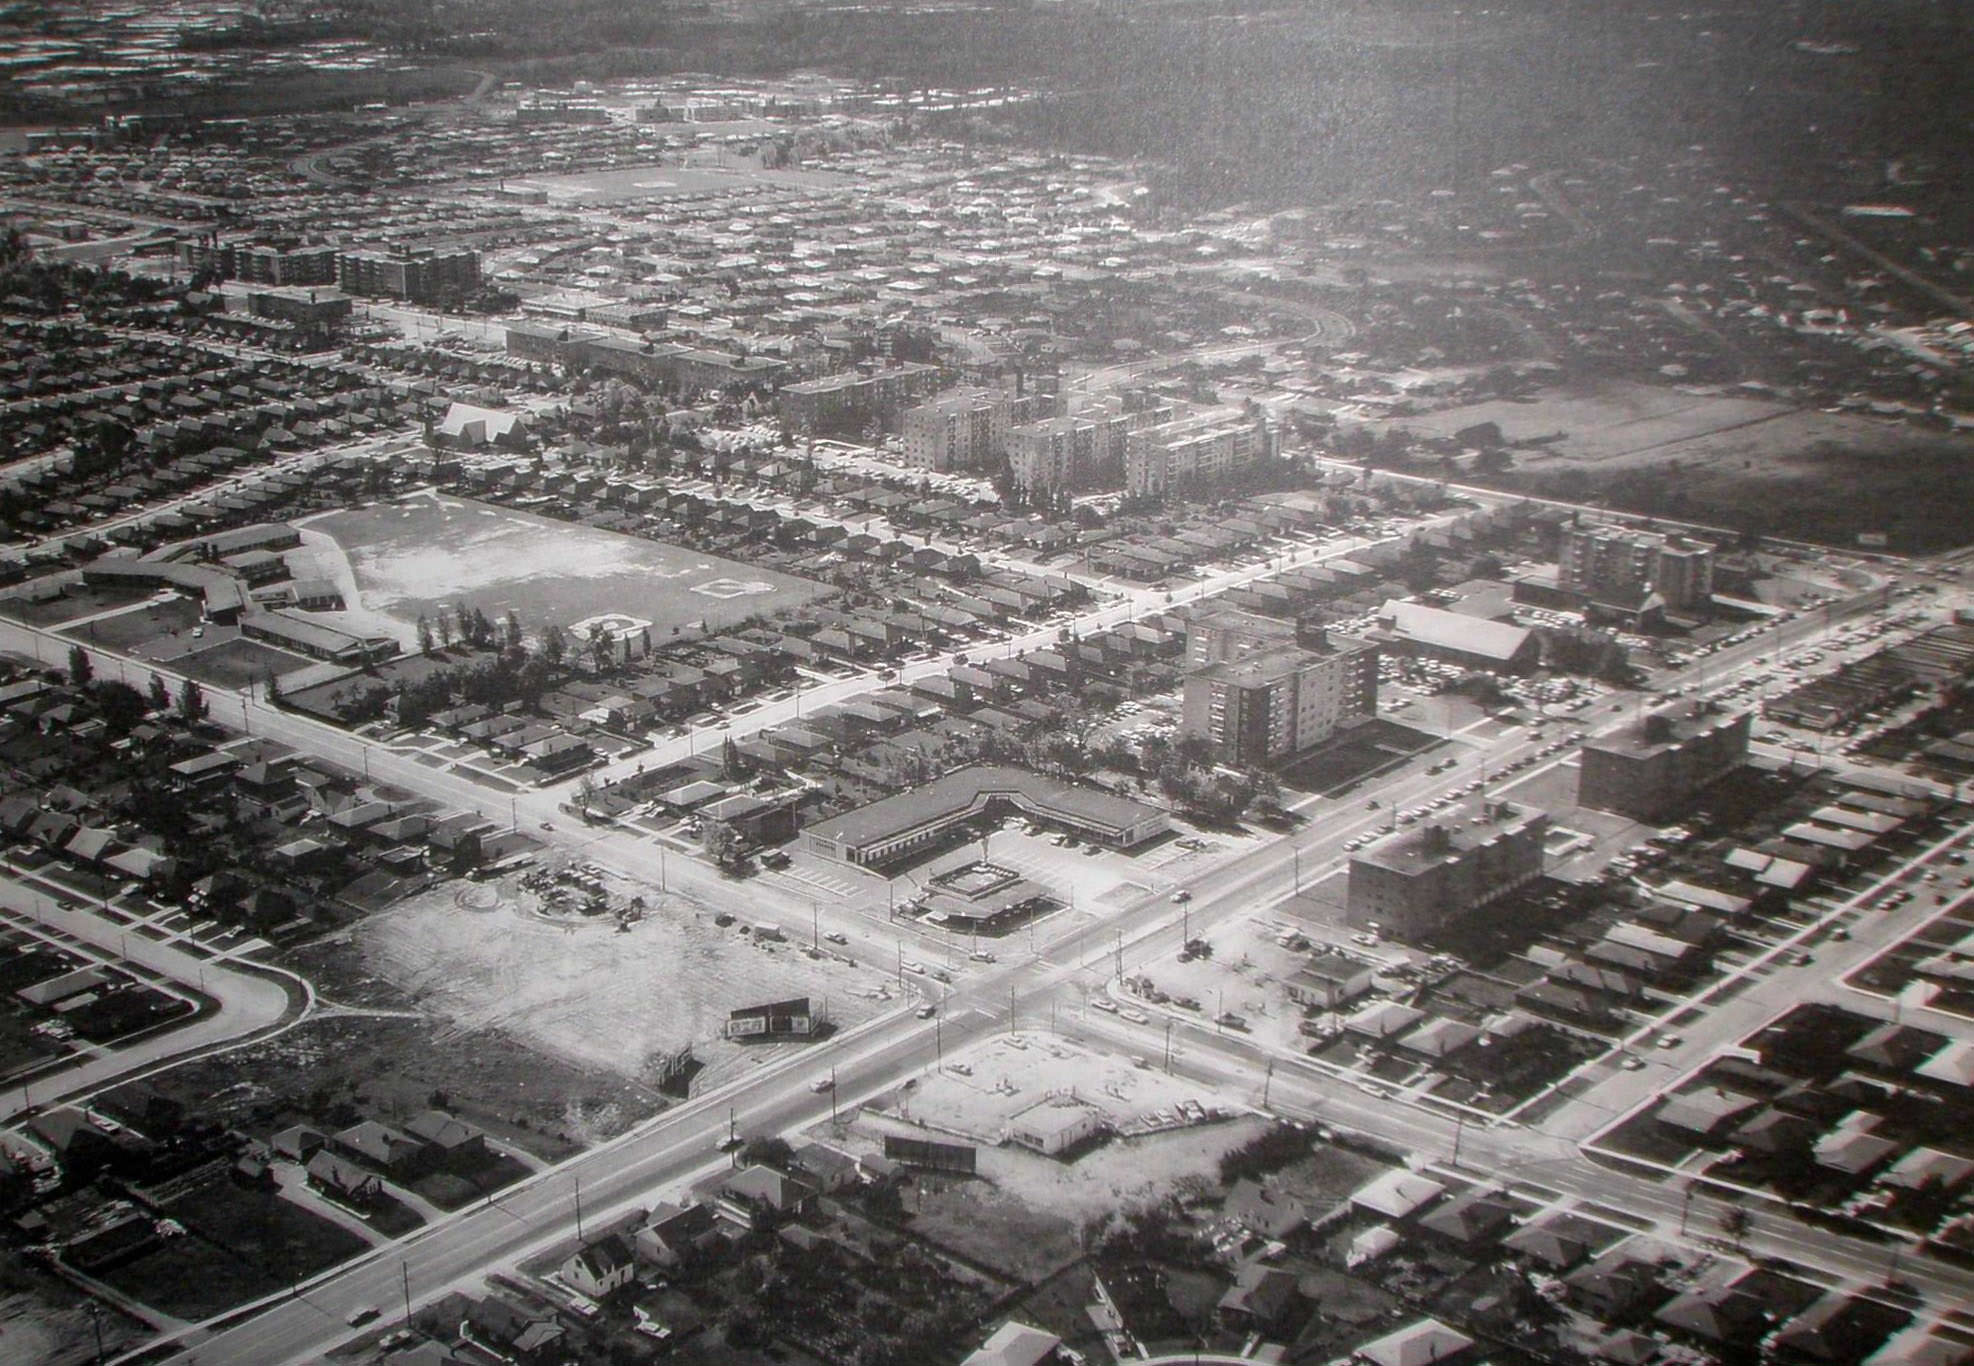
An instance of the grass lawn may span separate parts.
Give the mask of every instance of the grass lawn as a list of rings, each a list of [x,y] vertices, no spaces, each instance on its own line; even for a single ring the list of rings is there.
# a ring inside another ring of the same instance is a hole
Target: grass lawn
[[[550,622],[568,628],[605,614],[648,625],[654,644],[664,642],[674,627],[705,620],[715,628],[758,614],[801,605],[829,591],[820,585],[750,564],[679,547],[482,503],[446,497],[417,497],[313,518],[309,528],[334,538],[349,557],[365,607],[409,626],[465,604],[498,622],[511,610],[531,638]]]
[[[0,598],[0,616],[37,626],[50,626],[73,620],[79,617],[142,601],[151,595],[150,590],[139,588],[90,588],[78,583],[64,586],[61,596],[43,601],[30,601],[21,597]]]
[[[125,651],[172,633],[190,630],[200,622],[202,613],[201,605],[192,599],[180,597],[169,601],[127,611],[99,620],[73,626],[62,633],[74,639],[113,650]]]
[[[263,684],[270,674],[278,678],[312,667],[312,660],[252,640],[237,638],[197,652],[177,657],[172,662],[172,667],[205,683],[231,689],[240,689],[250,684]]]

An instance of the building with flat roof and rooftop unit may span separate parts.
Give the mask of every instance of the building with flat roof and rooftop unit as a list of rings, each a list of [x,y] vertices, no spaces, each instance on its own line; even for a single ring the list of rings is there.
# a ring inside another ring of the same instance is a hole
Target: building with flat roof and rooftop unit
[[[1578,780],[1578,804],[1645,822],[1660,822],[1681,815],[1701,790],[1747,762],[1752,714],[1745,712],[1731,714],[1703,703],[1689,707],[1656,712],[1582,742]]]
[[[1236,660],[1255,654],[1271,652],[1296,645],[1300,638],[1295,622],[1229,607],[1213,608],[1196,612],[1186,620],[1187,664],[1193,667]]]
[[[1549,818],[1545,812],[1507,802],[1487,801],[1472,807],[1455,807],[1441,820],[1390,835],[1352,856],[1348,872],[1345,919],[1355,927],[1374,924],[1399,937],[1418,937],[1471,912],[1537,879],[1542,873]]]
[[[1680,536],[1609,526],[1574,526],[1562,534],[1558,582],[1563,591],[1581,598],[1590,610],[1634,618],[1657,611],[1679,614],[1704,614],[1711,609],[1716,547]]]
[[[1286,761],[1328,740],[1342,730],[1376,716],[1379,648],[1368,642],[1340,638],[1293,645],[1203,665],[1184,678],[1180,735],[1207,741],[1219,763],[1264,766]]]

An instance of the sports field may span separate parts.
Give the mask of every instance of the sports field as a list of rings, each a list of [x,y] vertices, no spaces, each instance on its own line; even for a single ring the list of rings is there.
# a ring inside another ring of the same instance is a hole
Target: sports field
[[[364,607],[407,625],[464,604],[499,622],[511,609],[531,637],[549,622],[587,634],[587,623],[600,618],[620,633],[648,626],[656,642],[677,626],[704,620],[715,629],[756,614],[805,603],[827,591],[820,585],[754,566],[673,546],[467,500],[423,495],[397,502],[326,514],[307,523],[334,540],[348,559]]]
[[[694,167],[655,165],[561,175],[541,175],[506,182],[510,188],[539,189],[545,191],[551,203],[576,204],[603,204],[749,189],[815,191],[847,188],[856,183],[847,177],[826,171],[770,170],[743,164],[739,165]]]

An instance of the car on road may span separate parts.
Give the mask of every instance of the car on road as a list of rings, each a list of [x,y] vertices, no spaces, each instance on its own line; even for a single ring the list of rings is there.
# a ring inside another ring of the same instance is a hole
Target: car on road
[[[378,1306],[372,1304],[358,1307],[350,1312],[346,1317],[346,1323],[352,1327],[358,1327],[373,1321],[380,1317],[381,1312]]]
[[[826,941],[835,944],[844,945],[849,942],[847,936],[839,932],[829,932],[823,936]]]
[[[1174,904],[1183,904],[1189,902],[1192,898],[1192,893],[1188,890],[1183,888],[1172,893],[1170,900]]]
[[[915,1013],[917,1019],[931,1019],[937,1012],[937,1006],[932,1003],[925,1003]]]
[[[904,960],[900,965],[902,971],[917,975],[926,975],[927,970],[923,964],[913,960]]]
[[[1104,997],[1092,997],[1089,1003],[1091,1007],[1107,1013],[1118,1014],[1118,1008],[1115,1003]]]
[[[1643,1070],[1646,1064],[1643,1059],[1631,1054],[1626,1054],[1622,1059],[1620,1064],[1623,1069],[1631,1071]]]
[[[1656,1046],[1662,1049],[1671,1049],[1679,1047],[1683,1042],[1682,1037],[1676,1034],[1669,1034],[1659,1039]]]
[[[1126,1007],[1119,1010],[1120,1017],[1135,1024],[1145,1024],[1150,1022],[1150,1017],[1143,1011],[1130,1007]]]
[[[834,1076],[818,1078],[810,1087],[813,1092],[823,1093],[833,1090],[835,1086]]]

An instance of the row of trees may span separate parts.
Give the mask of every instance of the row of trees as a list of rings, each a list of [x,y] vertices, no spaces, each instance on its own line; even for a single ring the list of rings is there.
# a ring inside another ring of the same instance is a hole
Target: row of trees
[[[146,694],[119,680],[96,680],[90,656],[79,644],[69,649],[66,675],[71,686],[88,692],[109,728],[118,735],[126,734],[148,715],[171,712],[186,725],[195,725],[209,714],[209,705],[199,684],[189,677],[183,679],[174,698],[163,678],[155,673],[151,674]]]

